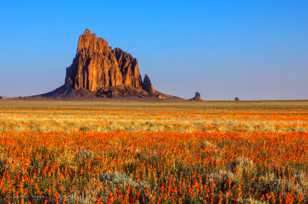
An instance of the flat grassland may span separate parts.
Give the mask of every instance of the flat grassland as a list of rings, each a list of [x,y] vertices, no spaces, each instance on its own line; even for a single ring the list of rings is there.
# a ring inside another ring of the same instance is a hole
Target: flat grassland
[[[308,203],[308,101],[298,101],[202,102],[154,102],[121,100],[85,101],[0,100],[0,202],[15,203],[51,203],[200,203]]]

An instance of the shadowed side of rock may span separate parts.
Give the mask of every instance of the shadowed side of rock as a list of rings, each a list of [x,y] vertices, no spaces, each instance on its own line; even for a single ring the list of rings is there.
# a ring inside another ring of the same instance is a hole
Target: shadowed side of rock
[[[203,101],[203,98],[202,100],[200,92],[195,92],[195,93],[194,97],[189,100],[194,101]]]

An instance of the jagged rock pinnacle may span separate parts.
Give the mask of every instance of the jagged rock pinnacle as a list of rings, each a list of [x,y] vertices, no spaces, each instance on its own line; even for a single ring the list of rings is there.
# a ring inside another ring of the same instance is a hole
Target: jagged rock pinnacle
[[[77,52],[71,65],[67,68],[65,80],[65,84],[54,91],[42,95],[42,96],[62,98],[63,97],[75,97],[76,94],[79,97],[87,96],[100,97],[124,97],[128,96],[145,97],[167,98],[168,96],[155,90],[148,75],[145,75],[144,80],[142,80],[137,59],[128,53],[119,48],[112,49],[106,40],[100,37],[97,37],[90,29],[86,29],[79,38],[77,48]]]

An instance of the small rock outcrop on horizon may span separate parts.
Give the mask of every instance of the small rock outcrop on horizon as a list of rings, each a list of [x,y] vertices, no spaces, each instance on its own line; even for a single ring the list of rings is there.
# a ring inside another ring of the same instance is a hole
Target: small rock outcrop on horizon
[[[193,98],[189,99],[192,101],[202,101],[201,95],[200,92],[196,92]]]
[[[143,80],[141,76],[137,59],[130,54],[118,48],[112,49],[109,45],[107,41],[102,38],[98,37],[87,28],[79,38],[76,55],[71,65],[67,68],[66,73],[65,81],[64,85],[53,91],[45,94],[39,95],[40,97],[63,98],[96,97],[149,97],[162,99],[174,97],[167,95],[155,90],[148,75],[145,75]]]

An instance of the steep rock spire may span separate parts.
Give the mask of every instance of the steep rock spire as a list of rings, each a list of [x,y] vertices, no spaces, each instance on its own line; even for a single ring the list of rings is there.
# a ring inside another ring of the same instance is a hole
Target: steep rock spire
[[[51,92],[41,95],[43,96],[60,98],[63,97],[100,97],[122,97],[127,96],[144,97],[167,98],[168,96],[155,90],[148,75],[145,75],[144,79],[142,80],[137,59],[128,53],[119,48],[112,49],[106,40],[97,36],[88,29],[87,28],[79,38],[76,53],[72,63],[66,70],[65,84],[57,89]]]

